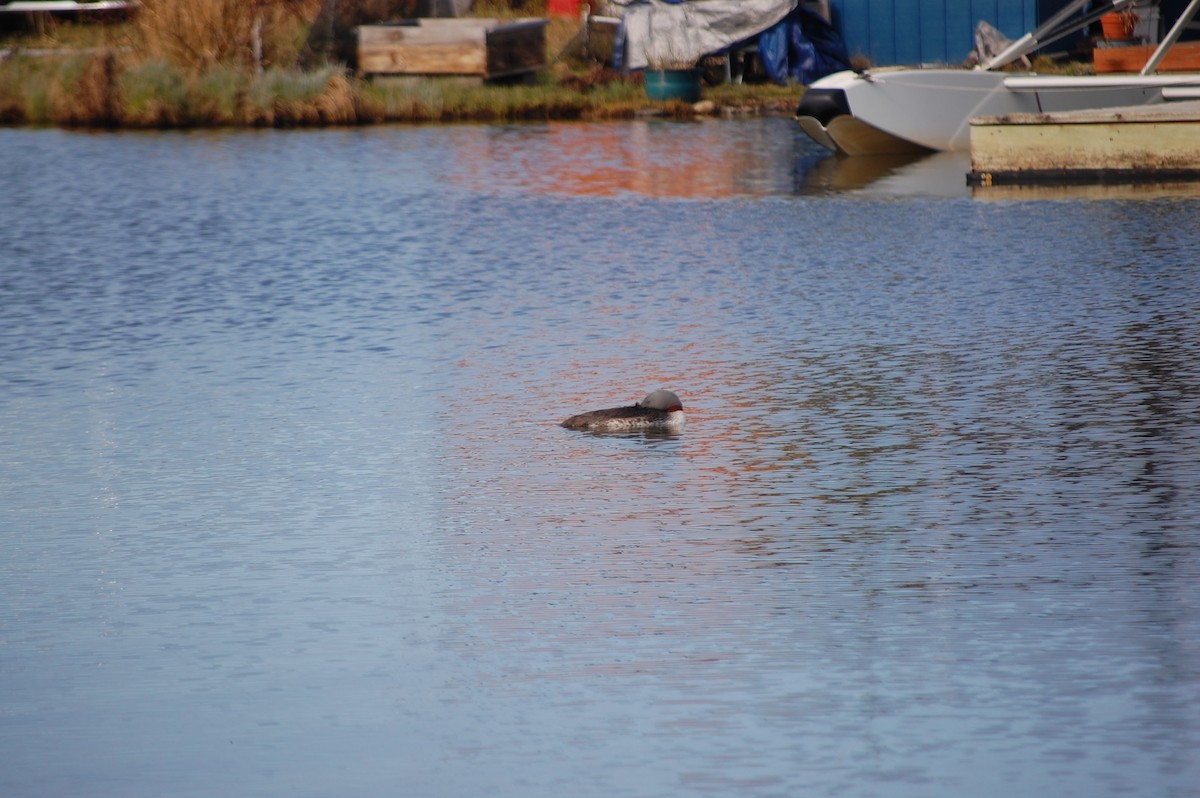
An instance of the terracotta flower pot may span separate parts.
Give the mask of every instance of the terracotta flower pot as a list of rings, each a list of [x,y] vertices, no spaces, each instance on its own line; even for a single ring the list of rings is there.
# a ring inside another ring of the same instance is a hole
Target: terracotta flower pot
[[[1121,41],[1132,38],[1137,19],[1137,15],[1127,12],[1115,12],[1101,16],[1100,20],[1104,37],[1108,40]]]

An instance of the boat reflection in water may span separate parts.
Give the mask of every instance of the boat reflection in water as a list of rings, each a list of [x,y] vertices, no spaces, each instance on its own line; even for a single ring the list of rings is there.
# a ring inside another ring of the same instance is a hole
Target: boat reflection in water
[[[974,186],[970,189],[972,197],[979,200],[1005,201],[1020,200],[1137,200],[1170,198],[1175,199],[1189,199],[1200,198],[1200,181],[1188,180],[1173,181],[1140,179],[1127,182],[1112,182],[1039,183]]]
[[[796,194],[811,194],[861,192],[880,195],[963,197],[970,195],[965,178],[970,158],[960,153],[895,154],[847,157],[827,153],[803,158],[796,166]]]
[[[1145,199],[1157,197],[1186,198],[1200,197],[1200,181],[1141,180],[1125,182],[1047,182],[985,186],[969,185],[966,177],[970,169],[969,153],[939,152],[937,153],[860,156],[849,157],[832,154],[808,156],[798,161],[795,172],[795,192],[802,195],[838,193],[856,193],[872,196],[919,197],[967,197],[982,201],[1098,199]]]

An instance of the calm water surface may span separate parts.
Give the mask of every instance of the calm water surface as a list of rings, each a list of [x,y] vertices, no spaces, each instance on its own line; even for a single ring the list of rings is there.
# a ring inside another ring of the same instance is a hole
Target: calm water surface
[[[784,119],[706,124],[654,123],[119,135],[0,129],[0,794],[7,796],[1015,796],[1196,796],[1200,781],[1200,210],[1193,190],[971,193],[955,159],[853,166],[822,156]],[[628,403],[661,386],[683,395],[690,421],[680,436],[593,436],[555,426],[579,410]]]

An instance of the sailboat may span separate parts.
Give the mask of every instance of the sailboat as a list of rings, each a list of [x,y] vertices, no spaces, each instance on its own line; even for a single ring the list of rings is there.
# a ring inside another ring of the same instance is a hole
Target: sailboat
[[[1049,20],[973,68],[885,68],[838,72],[815,81],[802,96],[795,115],[801,127],[814,141],[845,155],[894,154],[927,151],[967,151],[970,144],[970,119],[979,116],[997,116],[1014,113],[1044,113],[1152,104],[1174,99],[1200,99],[1200,73],[1156,74],[1157,67],[1200,8],[1200,0],[1191,0],[1138,74],[1084,75],[1049,75],[999,70],[1045,45],[1088,26],[1104,14],[1125,9],[1137,0],[1110,0],[1080,15],[1089,0],[1074,0]]]

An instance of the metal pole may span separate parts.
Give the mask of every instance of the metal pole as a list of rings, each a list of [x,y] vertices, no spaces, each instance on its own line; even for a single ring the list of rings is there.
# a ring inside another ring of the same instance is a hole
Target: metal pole
[[[1153,73],[1165,56],[1167,51],[1177,40],[1183,31],[1188,25],[1200,7],[1200,0],[1192,0],[1147,62],[1140,72],[1141,76]]]
[[[1043,42],[1043,38],[1049,34],[1059,38],[1073,27],[1081,27],[1110,10],[1115,11],[1132,4],[1136,0],[1109,0],[1108,5],[1112,7],[1092,11],[1068,28],[1063,28],[1063,23],[1089,1],[1087,0],[1074,0],[1039,27],[1019,39],[990,59],[975,68],[982,70],[989,70],[1004,66],[1039,47]]]

